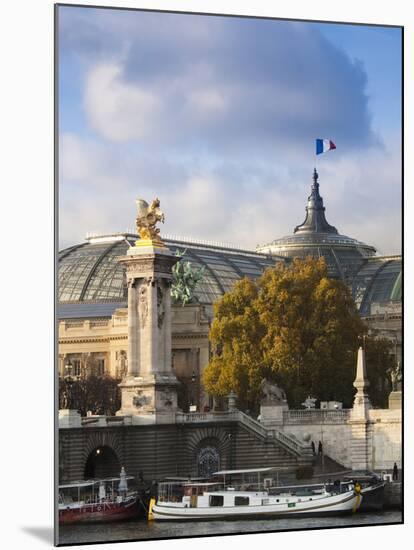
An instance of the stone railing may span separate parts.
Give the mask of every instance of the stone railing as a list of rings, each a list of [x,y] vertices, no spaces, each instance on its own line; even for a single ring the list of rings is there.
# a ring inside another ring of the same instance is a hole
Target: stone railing
[[[257,421],[251,417],[247,415],[241,411],[236,411],[238,414],[237,420],[238,420],[247,427],[262,437],[266,438],[270,435],[272,435],[267,428],[266,428]]]
[[[343,423],[347,421],[349,417],[351,409],[326,410],[314,409],[309,409],[305,410],[289,410],[283,412],[283,424],[309,424],[332,423]]]
[[[177,423],[186,423],[238,421],[248,429],[264,439],[270,440],[274,438],[283,446],[296,454],[300,455],[308,450],[308,445],[303,443],[293,436],[274,429],[265,427],[261,423],[239,410],[233,411],[218,412],[202,413],[177,413],[176,418]]]
[[[65,325],[64,323],[65,329],[67,329],[82,328],[84,325],[84,321],[80,321],[74,320],[76,321],[65,321]]]
[[[281,444],[286,446],[296,453],[298,454],[302,454],[306,448],[307,451],[308,445],[304,445],[304,444],[294,437],[277,430],[274,430],[274,436]]]
[[[94,321],[90,321],[90,328],[103,327],[105,327],[109,325],[109,321],[107,320],[98,320]]]
[[[226,422],[229,421],[236,421],[239,419],[238,416],[239,411],[225,411],[221,412],[208,412],[181,413],[183,412],[176,413],[176,423],[190,423],[222,421]]]

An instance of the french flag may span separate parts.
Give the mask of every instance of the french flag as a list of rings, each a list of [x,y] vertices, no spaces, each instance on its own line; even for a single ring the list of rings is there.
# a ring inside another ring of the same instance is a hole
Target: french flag
[[[336,146],[331,140],[327,139],[316,139],[316,155],[326,152],[330,150],[336,149]]]

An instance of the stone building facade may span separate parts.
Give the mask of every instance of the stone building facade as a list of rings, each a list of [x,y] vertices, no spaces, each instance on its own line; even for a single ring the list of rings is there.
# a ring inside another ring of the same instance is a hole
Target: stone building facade
[[[121,380],[127,370],[128,331],[128,321],[127,308],[118,308],[109,319],[68,319],[59,321],[59,376],[65,376],[65,368],[69,361],[72,365],[72,375],[77,376],[87,375],[93,367],[99,375],[104,373]],[[207,394],[205,394],[201,381],[202,374],[209,361],[209,342],[208,337],[210,318],[206,315],[205,308],[198,304],[183,306],[175,305],[172,309],[172,368],[181,384],[179,388],[180,403],[187,411],[191,401],[201,411],[212,405]]]

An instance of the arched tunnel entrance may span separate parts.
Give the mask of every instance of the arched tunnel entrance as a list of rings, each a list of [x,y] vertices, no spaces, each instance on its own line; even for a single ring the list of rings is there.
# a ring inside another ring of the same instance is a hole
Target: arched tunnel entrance
[[[107,445],[103,445],[96,448],[90,453],[87,459],[85,467],[84,475],[84,479],[101,478],[119,476],[121,469],[121,465],[117,455],[113,449]]]

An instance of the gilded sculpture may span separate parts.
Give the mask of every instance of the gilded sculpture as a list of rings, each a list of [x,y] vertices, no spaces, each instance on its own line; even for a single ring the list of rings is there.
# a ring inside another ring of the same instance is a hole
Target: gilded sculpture
[[[136,228],[141,240],[136,242],[139,247],[142,243],[141,241],[150,241],[159,245],[163,245],[162,241],[159,235],[160,229],[155,225],[160,222],[164,223],[165,219],[164,214],[160,208],[160,200],[156,198],[149,204],[143,199],[136,199],[137,211]]]

